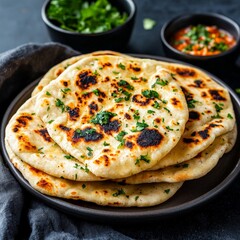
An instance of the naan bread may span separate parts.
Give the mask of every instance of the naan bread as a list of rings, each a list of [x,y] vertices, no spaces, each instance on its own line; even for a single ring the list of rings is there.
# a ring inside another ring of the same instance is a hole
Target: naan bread
[[[122,186],[117,183],[109,182],[77,182],[53,177],[32,167],[18,158],[11,150],[6,141],[6,148],[9,156],[14,166],[18,169],[33,188],[42,193],[51,196],[69,199],[80,200],[91,202],[101,205],[120,207],[145,207],[157,205],[166,201],[174,195],[182,185],[182,183],[160,183],[152,184],[130,185],[126,185]]]
[[[72,65],[55,80],[48,85],[37,95],[36,104],[36,110],[39,117],[43,120],[50,135],[58,145],[88,167],[91,172],[97,176],[114,179],[130,176],[153,166],[177,144],[184,130],[185,124],[188,118],[188,110],[183,92],[170,73],[157,64],[153,64],[150,60],[134,59],[112,56],[87,57]],[[49,120],[53,123],[48,124]]]
[[[48,85],[51,81],[55,79],[64,71],[70,66],[80,60],[87,57],[91,56],[95,56],[95,57],[103,55],[126,56],[117,52],[109,51],[97,51],[88,54],[84,54],[67,59],[52,67],[42,78],[39,83],[35,88],[32,93],[32,96],[34,96],[42,90],[44,86]]]
[[[180,141],[173,151],[155,165],[151,170],[154,170],[177,164],[183,162],[192,158],[209,146],[213,142],[216,137],[228,132],[233,128],[235,122],[235,118],[230,97],[227,91],[203,72],[195,68],[183,65],[159,61],[149,60],[153,65],[156,64],[168,69],[173,74],[175,79],[181,86],[186,96],[189,107],[189,120],[186,125],[186,129]],[[132,57],[115,52],[110,53],[114,55],[134,59]],[[57,77],[56,76],[52,76],[43,84],[46,85]],[[71,64],[70,60],[67,64]]]
[[[192,159],[176,165],[157,170],[147,171],[142,172],[128,178],[119,180],[117,181],[129,184],[135,184],[163,182],[180,182],[190,180],[197,179],[205,175],[213,169],[217,164],[219,160],[227,150],[231,148],[235,144],[237,133],[237,128],[235,127],[232,131],[228,133],[216,138],[214,142],[206,149],[200,153]]]
[[[182,88],[187,100],[189,111],[189,119],[186,125],[184,133],[180,140],[174,149],[151,169],[154,170],[177,164],[189,160],[208,147],[215,139],[215,138],[232,130],[236,122],[231,100],[230,96],[227,90],[213,80],[205,73],[195,68],[178,64],[174,64],[162,62],[158,63],[173,73],[175,79]]]
[[[94,175],[88,170],[87,166],[74,159],[71,155],[63,151],[52,139],[49,135],[45,125],[35,113],[35,96],[25,102],[11,119],[6,129],[6,139],[14,153],[21,159],[33,167],[53,176],[78,181],[99,181],[103,179]],[[50,122],[46,124],[51,124]]]

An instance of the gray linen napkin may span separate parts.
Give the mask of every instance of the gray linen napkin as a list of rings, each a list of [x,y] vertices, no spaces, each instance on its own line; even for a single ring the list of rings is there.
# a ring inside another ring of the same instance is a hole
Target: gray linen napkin
[[[126,236],[116,231],[110,226],[92,223],[66,215],[49,207],[23,190],[8,170],[4,163],[0,154],[0,239],[32,239],[36,240],[45,239],[98,239],[102,240],[113,239],[131,239]],[[0,55],[0,120],[7,106],[17,93],[32,81],[43,75],[50,67],[63,60],[79,53],[61,44],[49,43],[44,44],[27,44],[1,54]]]

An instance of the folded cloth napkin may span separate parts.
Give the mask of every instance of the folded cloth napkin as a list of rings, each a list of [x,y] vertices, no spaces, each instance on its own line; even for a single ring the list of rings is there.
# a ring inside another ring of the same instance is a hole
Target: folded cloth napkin
[[[107,225],[96,224],[85,221],[69,216],[51,208],[39,201],[24,190],[21,187],[4,164],[2,156],[0,154],[0,239],[54,239],[100,239],[104,240],[111,239],[131,239]],[[51,67],[57,63],[67,58],[80,53],[60,44],[50,43],[45,44],[27,44],[1,54],[0,55],[0,114],[1,118],[7,106],[18,92],[31,82],[41,76]]]

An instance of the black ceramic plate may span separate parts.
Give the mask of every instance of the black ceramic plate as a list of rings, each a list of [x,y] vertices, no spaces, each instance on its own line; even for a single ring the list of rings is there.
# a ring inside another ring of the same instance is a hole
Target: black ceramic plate
[[[237,141],[232,151],[224,155],[220,160],[217,166],[208,174],[200,179],[186,182],[180,190],[169,200],[164,203],[157,206],[144,208],[118,208],[99,206],[95,204],[81,201],[72,201],[46,196],[33,189],[23,177],[20,172],[13,167],[7,154],[4,144],[4,134],[6,125],[11,117],[17,110],[30,96],[32,90],[37,83],[37,81],[35,81],[22,91],[11,104],[5,114],[2,122],[1,131],[1,143],[5,160],[13,174],[23,187],[41,200],[62,211],[73,215],[79,217],[91,220],[109,222],[113,223],[122,221],[123,222],[144,221],[159,219],[169,217],[194,208],[216,196],[228,186],[236,177],[240,171],[240,153],[238,147],[240,144],[240,135],[238,135]],[[210,74],[209,74],[214,80],[225,88],[228,89],[231,95],[237,119],[236,121],[240,123],[240,101],[233,91],[223,82]],[[181,63],[171,59],[142,55],[136,55],[134,56],[145,58],[151,58],[163,61]],[[240,128],[238,125],[238,132],[240,132]]]

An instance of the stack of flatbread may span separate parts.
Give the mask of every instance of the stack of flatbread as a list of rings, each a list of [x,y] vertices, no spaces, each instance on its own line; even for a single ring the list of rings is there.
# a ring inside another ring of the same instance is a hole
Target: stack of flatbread
[[[201,71],[192,67],[147,59],[140,59],[114,52],[104,51],[79,56],[68,59],[49,70],[32,93],[32,97],[23,104],[11,119],[6,128],[6,149],[13,164],[22,174],[32,187],[44,194],[63,198],[87,201],[102,205],[121,207],[143,207],[157,205],[169,199],[178,191],[185,181],[200,178],[212,170],[224,153],[230,151],[235,142],[237,133],[235,117],[230,97],[228,91],[214,81],[207,75]]]

